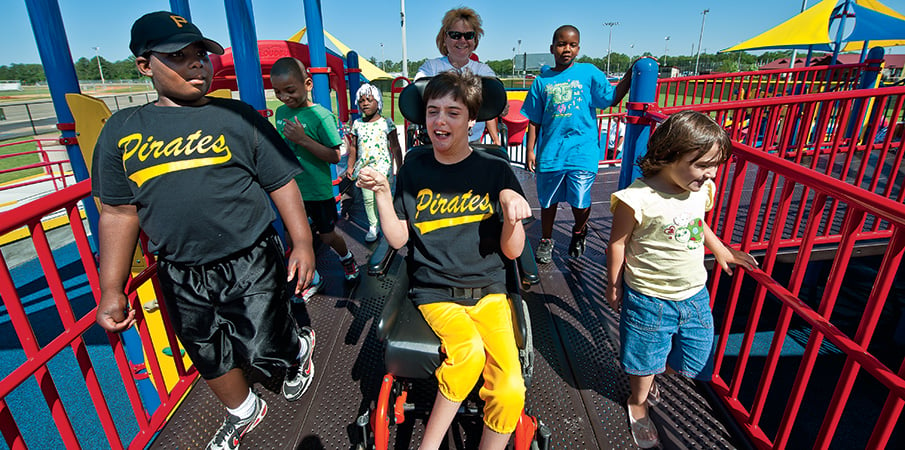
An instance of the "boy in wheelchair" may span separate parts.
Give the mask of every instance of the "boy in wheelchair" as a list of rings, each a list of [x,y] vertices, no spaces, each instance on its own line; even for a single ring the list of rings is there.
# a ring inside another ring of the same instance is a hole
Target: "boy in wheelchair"
[[[409,296],[439,338],[446,357],[435,373],[439,388],[420,448],[439,448],[459,407],[482,375],[485,379],[478,395],[485,401],[481,449],[505,448],[523,410],[525,390],[513,327],[511,306],[507,295],[505,259],[515,259],[522,251],[526,236],[521,221],[532,213],[510,165],[502,159],[475,151],[468,144],[468,130],[476,118],[481,104],[481,79],[467,73],[447,72],[432,78],[423,91],[426,124],[433,150],[409,155],[398,173],[395,197],[385,176],[370,169],[363,169],[356,184],[374,192],[383,234],[390,246],[397,249],[408,243]]]

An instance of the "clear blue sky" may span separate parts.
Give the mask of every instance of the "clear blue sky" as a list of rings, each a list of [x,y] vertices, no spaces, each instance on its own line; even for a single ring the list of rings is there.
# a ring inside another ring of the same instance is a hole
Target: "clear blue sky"
[[[758,34],[798,13],[803,2],[796,0],[762,0],[755,2],[704,0],[668,1],[660,0],[609,2],[598,0],[528,0],[516,1],[409,0],[406,4],[406,24],[408,59],[413,60],[439,56],[434,40],[444,11],[464,4],[477,10],[484,20],[485,35],[476,52],[484,60],[512,59],[514,47],[530,53],[548,52],[552,32],[557,26],[568,23],[577,26],[582,34],[581,53],[601,58],[607,54],[609,28],[603,22],[619,22],[612,30],[612,51],[633,55],[649,52],[656,56],[681,54],[688,55],[697,48],[703,10],[708,9],[701,48],[710,53],[734,45]],[[133,21],[143,13],[169,9],[168,0],[59,0],[72,58],[94,57],[96,45],[104,59],[115,61],[128,57],[129,30]],[[402,56],[399,0],[322,0],[323,20],[326,29],[364,57],[381,59],[381,41],[385,58],[399,61]],[[0,65],[40,62],[24,0],[4,0],[0,22]],[[258,39],[286,39],[305,25],[302,0],[252,0]],[[226,47],[230,45],[223,0],[189,0],[193,20],[205,34]],[[882,0],[885,5],[905,14],[905,0]],[[904,53],[905,48],[898,47],[892,53]],[[808,0],[809,7],[819,0]]]

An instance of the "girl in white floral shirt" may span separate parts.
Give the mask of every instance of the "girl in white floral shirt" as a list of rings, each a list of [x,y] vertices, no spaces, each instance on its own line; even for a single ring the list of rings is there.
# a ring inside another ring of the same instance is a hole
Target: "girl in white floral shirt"
[[[371,167],[388,177],[392,176],[394,159],[398,168],[402,163],[402,156],[395,124],[388,118],[381,117],[382,103],[382,95],[378,88],[370,84],[363,84],[356,93],[356,100],[362,117],[353,122],[351,130],[351,138],[349,150],[347,176],[354,181],[357,177],[359,170],[364,167]],[[369,229],[365,238],[366,242],[374,242],[377,238],[379,221],[373,191],[362,189],[365,210],[369,224]]]

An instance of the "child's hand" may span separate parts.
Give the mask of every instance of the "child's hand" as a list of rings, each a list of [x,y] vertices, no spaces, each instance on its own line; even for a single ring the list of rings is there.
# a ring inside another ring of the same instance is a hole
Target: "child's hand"
[[[528,149],[526,153],[526,169],[530,172],[535,172],[536,166],[536,158],[535,153],[533,149]]]
[[[286,138],[297,144],[304,146],[307,141],[311,139],[305,132],[305,127],[299,122],[297,116],[284,121],[283,133]]]
[[[605,296],[606,300],[611,307],[615,311],[620,311],[622,300],[623,292],[623,288],[621,284],[617,285],[609,285],[606,290]]]
[[[291,251],[288,260],[288,276],[287,281],[291,282],[294,278],[297,280],[294,289],[294,294],[299,295],[303,289],[307,288],[313,280],[315,271],[315,258],[312,246],[296,246]]]
[[[135,311],[131,309],[127,310],[127,299],[124,293],[120,292],[111,294],[103,291],[101,298],[96,314],[96,322],[107,331],[113,333],[119,333],[132,326],[135,321]]]
[[[358,178],[356,185],[361,188],[368,189],[372,191],[376,194],[384,191],[389,192],[390,190],[389,181],[385,175],[370,167],[364,167],[359,171]]]
[[[529,204],[525,198],[516,192],[510,189],[505,189],[500,192],[500,203],[504,220],[510,224],[514,224],[526,218],[531,216],[531,209]]]
[[[729,264],[741,266],[748,270],[752,270],[758,267],[758,263],[754,257],[748,253],[743,252],[730,247],[724,247],[728,251],[724,254],[714,253],[715,258],[720,265],[723,271],[732,276],[733,272]]]

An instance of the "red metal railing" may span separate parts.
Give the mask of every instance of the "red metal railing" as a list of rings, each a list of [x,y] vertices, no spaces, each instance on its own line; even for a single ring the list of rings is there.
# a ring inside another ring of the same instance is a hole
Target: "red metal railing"
[[[828,92],[841,92],[837,98],[850,98],[862,73],[872,60],[856,64],[715,74],[696,76],[658,79],[655,103],[666,111],[692,108],[701,111],[718,111],[730,108],[744,100],[773,100],[766,103],[746,103],[757,107],[751,107],[759,114],[742,114],[736,117],[733,138],[756,147],[753,140],[762,134],[747,134],[747,123],[761,124],[762,129],[770,131],[765,142],[773,142],[781,129],[778,120],[786,114],[782,108],[789,108],[798,102],[801,95]],[[608,133],[610,120],[624,122],[625,113],[621,104],[619,108],[611,108],[598,114],[598,135],[602,139]],[[621,162],[616,156],[615,150],[607,147],[600,163],[609,164]],[[794,100],[782,98],[795,95]],[[824,126],[829,126],[834,122],[827,122]],[[727,126],[733,123],[727,120]]]
[[[69,163],[65,148],[46,148],[52,146],[59,146],[59,141],[52,139],[32,139],[19,142],[0,144],[0,148],[32,143],[36,146],[35,150],[0,155],[0,160],[21,157],[26,157],[30,155],[36,155],[38,162],[0,170],[0,174],[26,172],[35,169],[42,171],[44,175],[33,178],[29,178],[6,184],[0,185],[0,191],[12,189],[50,181],[53,185],[55,191],[67,186],[67,175],[65,170]],[[56,159],[50,156],[54,153],[60,154]]]
[[[762,254],[761,270],[740,271],[727,279],[718,266],[712,270],[709,287],[712,297],[729,298],[717,327],[718,339],[713,383],[715,391],[758,448],[800,447],[802,438],[812,443],[814,448],[828,448],[836,435],[844,412],[848,412],[850,436],[852,415],[873,424],[872,432],[864,439],[863,448],[885,448],[899,420],[905,400],[905,360],[882,361],[871,352],[872,339],[905,252],[905,205],[887,195],[893,188],[875,192],[852,186],[848,179],[828,169],[822,172],[803,164],[802,155],[838,154],[846,130],[830,132],[827,138],[814,139],[814,150],[771,153],[740,143],[733,144],[733,163],[719,170],[717,203],[706,219],[722,240],[744,251]],[[882,259],[862,310],[854,313],[861,318],[854,332],[846,333],[832,318],[852,258],[860,244],[882,241]],[[839,118],[857,117],[860,124],[866,109],[853,105],[870,96],[874,107],[881,109],[890,104],[896,118],[901,111],[901,96],[905,90],[850,93],[846,99],[837,94],[814,94],[801,108],[820,109],[820,102],[836,102],[836,108],[852,112]],[[853,157],[874,161],[890,152],[890,134],[875,145],[876,128],[850,127],[847,139],[850,145],[842,166],[848,168]],[[789,342],[792,324],[807,330],[808,340],[791,387],[773,383],[781,365],[783,346]],[[817,306],[811,306],[801,293],[807,270],[818,250],[832,252],[832,267]],[[861,386],[869,381],[888,392],[880,413],[847,408],[859,374]],[[837,379],[831,399],[813,391],[810,398],[822,397],[821,406],[801,410],[804,397],[814,377]],[[762,332],[773,333],[765,360],[752,364],[752,348]],[[821,353],[824,338],[844,354],[844,363],[834,368]],[[794,253],[790,276],[777,273],[782,253]],[[726,355],[730,335],[742,331],[738,355]],[[822,424],[817,431],[795,423],[822,417]],[[724,103],[724,109],[714,110],[720,120],[731,116],[733,109]],[[864,184],[864,163],[855,174],[856,184]],[[758,380],[753,396],[741,386],[750,384],[753,377]],[[901,191],[904,180],[893,178],[886,182]],[[885,167],[901,168],[901,155]],[[651,112],[648,117],[659,122],[667,115]],[[778,319],[765,312],[779,306]],[[765,417],[765,411],[781,411],[782,415]],[[789,444],[794,431],[799,440]],[[826,115],[832,109],[824,103]],[[896,372],[888,364],[899,365]],[[893,151],[901,154],[900,144]],[[873,180],[866,187],[877,187]]]
[[[57,383],[64,382],[55,378],[48,369],[48,362],[70,346],[77,360],[84,382],[110,447],[116,449],[125,448],[115,425],[94,365],[88,355],[84,336],[95,324],[96,305],[100,294],[97,267],[79,211],[78,202],[84,200],[90,201],[90,181],[83,181],[0,215],[0,235],[24,226],[30,231],[32,242],[63,326],[63,332],[43,346],[38,343],[35,332],[5,258],[0,255],[0,295],[27,360],[0,381],[0,429],[10,449],[26,449],[25,439],[7,402],[7,396],[28,379],[35,378],[61,438],[67,448],[80,448],[75,429],[83,419],[68,411],[62,401]],[[162,362],[158,361],[136,292],[139,285],[150,280],[159,299],[161,294],[156,282],[156,264],[148,257],[148,269],[130,281],[127,292],[131,308],[136,311],[137,326],[147,359],[144,367],[133,366],[127,359],[121,336],[108,334],[113,355],[139,431],[128,444],[127,448],[145,448],[198,375],[194,368],[185,369],[180,358],[174,358],[166,364],[175,364],[179,379],[171,389],[167,389],[161,369]],[[69,218],[71,233],[77,247],[83,271],[93,294],[95,307],[81,316],[75,315],[63,280],[41,223],[42,217],[63,209]],[[161,405],[151,414],[145,411],[136,383],[143,376],[137,373],[145,368],[154,380]],[[163,313],[169,347],[176,349],[178,344]]]
[[[859,64],[854,64],[759,71],[741,72],[659,79],[657,85],[657,104],[663,107],[674,106],[682,106],[749,99],[757,99],[835,91],[849,91],[856,88],[860,74],[871,61]]]
[[[722,214],[716,212],[709,217],[721,238],[747,251],[764,250],[762,269],[738,274],[724,282],[718,267],[711,273],[711,293],[728,288],[728,301],[720,324],[713,386],[737,420],[759,448],[786,448],[800,413],[820,416],[822,408],[800,409],[811,378],[818,376],[825,380],[838,376],[833,395],[823,416],[823,423],[814,439],[814,448],[828,448],[833,439],[857,377],[861,373],[875,380],[888,392],[885,405],[876,420],[866,448],[884,448],[900,415],[905,394],[905,365],[900,360],[897,373],[869,352],[872,337],[902,259],[905,242],[905,206],[778,157],[738,143],[733,147],[735,163],[724,170],[728,203]],[[889,240],[855,334],[849,336],[833,323],[832,314],[857,244],[878,237],[867,224],[872,221],[887,222]],[[834,246],[835,255],[826,285],[816,310],[799,296],[806,270],[816,246],[820,245],[819,232],[826,224],[820,219],[836,206],[845,212],[838,234],[841,238]],[[773,382],[792,319],[810,328],[807,344],[792,388],[776,386]],[[780,305],[779,317],[772,329],[773,335],[752,401],[740,397],[742,383],[758,374],[750,364],[752,347],[767,303]],[[784,225],[792,214],[794,202],[802,188],[810,191],[803,226],[803,236],[791,236]],[[819,374],[814,372],[824,338],[846,354],[844,367],[829,374],[829,366],[823,365]],[[788,283],[782,283],[773,276],[780,250],[791,246],[797,250]],[[727,342],[736,321],[744,321],[744,335],[734,367],[725,366]],[[773,401],[771,410],[783,409],[782,418],[774,431],[762,426],[767,400]],[[744,305],[743,285],[748,277],[756,283],[755,293],[747,312],[741,310]],[[769,213],[771,200],[764,194],[780,184],[774,213]],[[787,399],[783,408],[775,408],[777,399]],[[770,230],[765,236],[757,237],[764,229]],[[746,208],[743,198],[750,196]]]
[[[724,103],[717,105],[696,105],[694,109],[713,115],[718,122],[725,124],[733,140],[764,153],[772,153],[784,160],[828,176],[847,184],[849,189],[859,188],[901,204],[905,199],[905,175],[902,171],[904,157],[902,125],[905,121],[905,86],[838,93],[813,94],[795,97],[795,101],[779,98]],[[788,217],[773,226],[783,228],[789,237],[780,246],[794,248],[804,240],[805,221],[812,212],[805,207],[816,193],[807,186],[801,186],[794,194],[797,206]],[[815,240],[818,245],[840,243],[845,236],[841,224],[847,211],[845,204],[832,196],[820,222]],[[781,191],[778,177],[771,177],[760,194],[765,197],[763,215],[775,215]],[[892,223],[876,218],[868,222],[867,238],[888,239],[892,233]],[[764,224],[756,230],[752,241],[765,247],[770,228]],[[662,113],[670,113],[686,107],[663,108]],[[748,131],[754,123],[761,123],[760,131]]]

